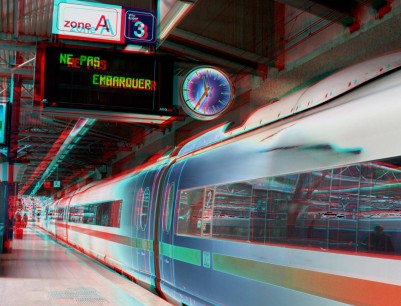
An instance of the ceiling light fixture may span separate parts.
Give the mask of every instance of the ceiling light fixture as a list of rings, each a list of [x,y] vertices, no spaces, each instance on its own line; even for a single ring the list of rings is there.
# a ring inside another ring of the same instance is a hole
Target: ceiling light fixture
[[[43,184],[48,177],[58,168],[58,165],[62,160],[69,152],[79,141],[86,133],[95,122],[97,120],[85,118],[80,118],[76,123],[74,127],[73,127],[56,154],[47,168],[43,173],[41,177],[38,181],[29,196],[34,196]]]

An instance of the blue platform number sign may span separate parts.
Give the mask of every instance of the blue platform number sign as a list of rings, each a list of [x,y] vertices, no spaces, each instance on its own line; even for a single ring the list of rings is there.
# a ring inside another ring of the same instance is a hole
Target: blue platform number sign
[[[151,12],[133,10],[127,8],[125,11],[125,43],[138,44],[154,44],[156,40],[156,19],[155,15]]]

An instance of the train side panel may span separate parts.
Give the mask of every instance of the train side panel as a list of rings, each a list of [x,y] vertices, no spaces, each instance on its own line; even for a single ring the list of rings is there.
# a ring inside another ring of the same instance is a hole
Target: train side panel
[[[176,297],[191,304],[201,303],[239,305],[264,303],[268,297],[270,304],[291,305],[315,305],[333,303],[367,304],[373,296],[391,305],[401,290],[399,247],[385,250],[368,250],[364,245],[375,238],[367,238],[379,221],[393,241],[400,241],[401,218],[397,212],[401,207],[399,187],[401,158],[401,143],[396,140],[401,132],[398,119],[401,109],[400,72],[396,72],[339,98],[309,116],[302,115],[299,120],[281,124],[213,149],[206,149],[178,160],[171,168],[164,189],[168,190],[174,184],[174,200],[164,210],[164,219],[167,223],[163,230],[164,264],[166,271],[166,283],[176,287]],[[370,295],[358,294],[354,287],[369,287]],[[315,225],[304,227],[309,218],[315,218]],[[381,294],[382,290],[387,293],[386,298]],[[310,215],[306,209],[313,207]],[[304,279],[311,280],[307,286]],[[391,267],[382,272],[382,267]]]
[[[155,286],[155,275],[153,241],[153,234],[155,205],[161,170],[164,165],[158,165],[139,172],[116,178],[107,182],[95,184],[75,193],[70,199],[69,210],[66,219],[68,223],[68,243],[116,270],[125,274],[152,291]]]
[[[131,240],[128,233],[125,233],[130,230],[125,228],[122,216],[127,215],[129,208],[125,207],[127,199],[123,197],[120,191],[123,187],[130,184],[130,180],[123,180],[112,185],[108,183],[104,184],[94,185],[82,192],[78,192],[71,198],[68,217],[68,242],[89,255],[109,265],[117,270],[128,269],[126,262],[130,261],[129,251],[131,246]],[[115,253],[121,254],[119,258]]]

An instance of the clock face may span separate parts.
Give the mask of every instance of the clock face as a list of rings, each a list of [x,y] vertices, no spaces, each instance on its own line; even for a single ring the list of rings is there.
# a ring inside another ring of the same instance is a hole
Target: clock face
[[[210,120],[216,118],[228,109],[233,99],[233,86],[228,76],[222,71],[212,67],[201,67],[192,70],[187,74],[182,84],[181,95],[183,102],[183,108],[188,114],[197,119],[206,120]]]

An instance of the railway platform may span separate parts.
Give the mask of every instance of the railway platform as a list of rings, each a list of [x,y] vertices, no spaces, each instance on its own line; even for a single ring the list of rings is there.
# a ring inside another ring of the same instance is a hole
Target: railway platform
[[[144,306],[148,305],[157,306],[166,306],[171,304],[122,276],[116,272],[103,266],[91,259],[71,248],[55,241],[39,228],[32,224],[28,224],[23,233],[22,239],[14,239],[12,253],[6,254],[0,254],[0,306],[31,306],[39,305],[44,306],[83,305]]]

